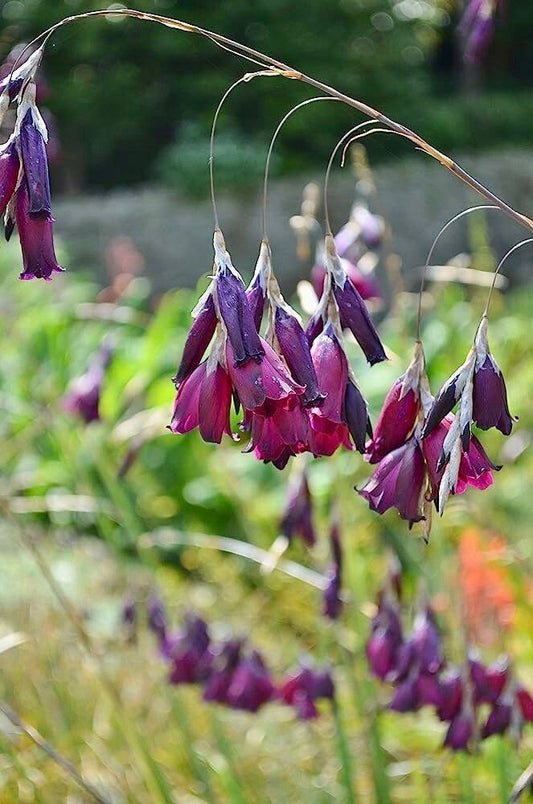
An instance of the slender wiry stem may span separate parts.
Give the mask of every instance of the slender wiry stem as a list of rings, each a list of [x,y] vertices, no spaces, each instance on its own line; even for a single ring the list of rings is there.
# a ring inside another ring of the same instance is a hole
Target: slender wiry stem
[[[499,209],[493,205],[479,205],[462,211],[450,219],[440,230],[434,239],[428,254],[423,268],[419,293],[418,299],[417,320],[417,331],[416,340],[420,341],[421,330],[422,300],[426,277],[428,267],[437,244],[442,234],[455,222],[465,216],[477,210]]]
[[[278,125],[271,139],[268,150],[266,159],[263,186],[262,213],[262,237],[263,241],[268,241],[267,232],[266,218],[267,202],[267,195],[269,172],[272,152],[279,133],[286,121],[291,117],[293,113],[305,106],[318,101],[338,101],[330,96],[318,96],[306,100],[293,107],[287,112]]]
[[[209,167],[210,189],[211,200],[213,209],[214,223],[216,231],[220,228],[215,196],[214,179],[214,169],[213,165],[214,159],[214,141],[216,125],[218,120],[218,116],[225,101],[230,94],[235,88],[246,80],[246,76],[242,76],[229,87],[223,95],[217,107],[213,118],[210,135],[209,152]]]
[[[526,244],[533,243],[533,238],[528,238],[514,245],[503,257],[497,267],[494,273],[492,282],[489,291],[482,319],[487,317],[491,300],[493,293],[497,277],[503,265],[511,254]]]
[[[43,738],[41,734],[32,726],[24,721],[5,701],[0,701],[0,710],[3,714],[14,726],[25,734],[36,745],[50,757],[57,764],[93,799],[100,804],[109,804],[109,800],[101,795],[98,790],[83,778],[72,763],[68,760]]]
[[[363,122],[354,127],[344,134],[336,144],[330,156],[326,169],[324,187],[324,206],[326,229],[326,234],[332,235],[330,222],[329,209],[329,182],[332,165],[338,150],[345,141],[347,137],[351,137],[352,135],[363,127],[372,124],[372,121],[363,121]],[[349,144],[360,137],[353,137],[349,140]],[[377,130],[373,129],[364,133],[365,134],[370,134]],[[344,162],[344,152],[342,161]]]
[[[113,9],[88,12],[67,17],[48,29],[31,42],[27,47],[31,47],[43,39],[47,40],[52,33],[61,27],[79,19],[87,19],[91,17],[128,16],[141,20],[151,21],[175,29],[204,36],[222,48],[227,49],[247,60],[264,68],[274,68],[285,77],[302,81],[358,110],[367,116],[382,123],[392,130],[412,141],[415,145],[448,169],[458,178],[529,230],[533,230],[533,220],[513,208],[469,174],[449,157],[428,143],[416,133],[384,115],[370,106],[341,92],[336,89],[292,68],[288,65],[271,57],[219,34],[189,23],[158,15],[131,9]],[[25,51],[23,51],[13,68],[20,62]]]

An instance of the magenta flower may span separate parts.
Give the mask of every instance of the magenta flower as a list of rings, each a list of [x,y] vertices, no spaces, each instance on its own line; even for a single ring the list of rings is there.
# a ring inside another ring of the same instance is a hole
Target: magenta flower
[[[268,344],[261,337],[260,342],[261,349],[264,355],[260,363],[251,360],[240,365],[236,360],[233,346],[229,339],[226,345],[226,361],[230,377],[241,404],[246,410],[257,411],[264,405],[267,399],[284,404],[283,400],[299,397],[305,389],[294,381],[281,359]]]
[[[430,674],[435,674],[441,669],[444,663],[441,640],[434,614],[429,606],[425,606],[417,615],[414,623],[413,640],[414,650],[419,669],[421,673]]]
[[[241,658],[241,653],[243,645],[243,641],[239,639],[230,639],[219,648],[212,652],[212,657],[209,663],[209,674],[204,688],[203,697],[204,701],[215,701],[219,703],[228,703],[228,693],[234,672],[238,665]]]
[[[494,29],[494,14],[498,0],[470,0],[458,29],[465,42],[464,49],[464,58],[473,63],[481,62],[493,37]]]
[[[245,411],[245,418],[240,428],[251,433],[250,441],[245,451],[249,452],[253,451],[256,458],[265,462],[272,462],[278,469],[283,469],[291,455],[295,455],[307,450],[308,430],[308,422],[307,417],[298,397],[293,395],[281,400],[274,400],[266,399],[261,407],[253,411]]]
[[[166,636],[160,646],[161,653],[170,664],[169,683],[174,684],[191,684],[204,680],[209,666],[209,652],[210,638],[207,624],[203,619],[194,614],[186,614],[184,628],[177,632]]]
[[[372,274],[363,274],[356,264],[342,257],[340,249],[338,249],[342,266],[352,284],[358,292],[363,300],[377,298],[381,296],[380,290],[374,277]],[[318,262],[312,269],[311,276],[311,281],[316,294],[319,298],[323,291],[327,272],[325,266]]]
[[[19,278],[25,280],[36,278],[50,280],[52,273],[65,270],[58,265],[53,242],[53,231],[52,218],[31,218],[29,210],[29,196],[25,181],[22,182],[16,193],[16,221],[19,233],[23,259],[23,270]]]
[[[0,215],[3,215],[9,202],[11,199],[15,190],[20,166],[18,154],[14,137],[10,138],[6,144],[0,148]]]
[[[341,445],[349,449],[353,449],[344,415],[345,400],[348,381],[348,361],[332,324],[328,323],[323,331],[313,343],[311,354],[317,377],[320,392],[325,398],[320,407],[311,409],[309,415],[310,426],[309,441],[310,450],[316,455],[331,455]]]
[[[371,509],[381,514],[395,506],[401,517],[409,521],[410,525],[424,519],[421,509],[426,473],[423,454],[417,439],[413,437],[404,444],[389,454],[380,461],[373,475],[361,489],[356,489],[368,502]]]
[[[197,427],[204,441],[216,443],[220,443],[224,432],[231,437],[230,411],[232,396],[232,385],[227,372],[217,359],[214,349],[208,360],[203,362],[190,374],[185,378],[178,388],[175,400],[173,413],[169,429],[174,433],[184,434]]]
[[[459,713],[461,708],[463,697],[463,686],[461,676],[458,671],[454,670],[439,679],[439,694],[437,704],[437,714],[440,720],[444,722],[451,722]]]
[[[493,705],[486,721],[481,731],[481,738],[485,739],[495,734],[501,734],[505,733],[511,724],[513,709],[511,703],[506,703],[498,702]]]
[[[477,659],[471,657],[469,660],[469,666],[470,676],[473,686],[474,703],[478,704],[483,703],[491,704],[496,702],[503,690],[509,678],[509,664],[507,658],[499,660],[488,667],[486,667]]]
[[[404,375],[397,379],[388,393],[384,402],[375,427],[373,437],[367,446],[367,458],[370,463],[377,463],[387,454],[402,445],[412,433],[416,425],[420,408],[420,393],[419,389],[421,376],[424,371],[424,359],[421,345],[418,341],[415,346],[415,354]]]
[[[318,713],[315,703],[319,698],[333,700],[334,696],[334,684],[329,670],[314,671],[311,667],[302,665],[299,669],[291,674],[278,688],[277,697],[285,703],[294,707],[300,719],[305,720],[317,718]]]

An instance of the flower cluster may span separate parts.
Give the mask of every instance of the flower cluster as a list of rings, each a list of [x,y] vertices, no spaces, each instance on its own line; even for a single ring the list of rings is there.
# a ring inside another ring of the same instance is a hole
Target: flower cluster
[[[16,225],[20,239],[23,261],[22,279],[40,278],[49,280],[54,272],[59,272],[63,270],[58,264],[53,243],[53,228],[47,150],[48,133],[46,125],[36,105],[36,89],[35,76],[42,54],[40,49],[34,53],[19,67],[0,81],[0,124],[11,102],[17,104],[16,120],[14,130],[9,138],[0,148],[0,214],[4,215],[5,235],[8,241]]]
[[[220,703],[234,709],[255,712],[268,702],[278,701],[293,706],[299,718],[307,720],[318,717],[317,699],[334,699],[334,685],[329,669],[316,670],[304,663],[279,683],[275,682],[261,654],[255,649],[247,649],[244,638],[233,638],[218,642],[212,640],[207,623],[200,617],[192,613],[187,614],[182,628],[177,631],[170,631],[163,605],[159,597],[152,595],[148,602],[148,625],[157,637],[161,656],[169,665],[169,683],[176,685],[183,684],[200,684],[204,701]],[[131,598],[127,599],[122,619],[128,625],[133,619]]]
[[[426,528],[430,526],[430,502],[442,513],[449,495],[463,493],[469,485],[483,490],[492,484],[492,471],[500,469],[490,461],[478,439],[470,431],[472,416],[477,424],[484,427],[503,422],[504,432],[509,432],[503,409],[507,410],[503,379],[488,350],[482,322],[472,352],[474,358],[468,363],[469,379],[465,380],[459,370],[460,384],[453,384],[452,392],[448,391],[449,382],[434,401],[430,393],[422,347],[417,341],[413,359],[404,375],[397,379],[388,393],[376,424],[373,438],[367,446],[366,460],[378,464],[373,475],[359,491],[373,509],[380,514],[395,506],[401,517],[412,523],[426,519]],[[451,410],[462,391],[466,401],[456,417],[451,415]],[[472,410],[473,394],[477,401],[474,414]]]
[[[204,440],[220,443],[223,433],[231,435],[230,410],[233,399],[237,413],[242,406],[243,416],[239,429],[251,436],[245,452],[253,452],[256,458],[282,469],[291,456],[310,451],[315,457],[332,454],[339,446],[364,452],[366,434],[371,432],[367,406],[350,369],[343,346],[343,328],[351,329],[371,365],[386,358],[384,350],[362,299],[343,269],[331,236],[326,238],[328,279],[318,311],[304,331],[299,315],[284,301],[273,273],[268,243],[263,241],[253,278],[247,290],[233,265],[221,232],[217,230],[214,236],[214,279],[193,313],[194,321],[187,337],[181,362],[174,380],[177,390],[170,430],[175,433],[185,433],[197,427]],[[268,323],[264,339],[258,332],[268,305]],[[214,336],[208,359],[201,361]]]
[[[414,712],[425,706],[433,706],[440,721],[449,724],[443,744],[454,750],[469,750],[477,740],[508,732],[517,740],[525,723],[533,721],[533,699],[528,691],[515,679],[508,659],[501,659],[487,667],[473,652],[461,668],[447,664],[441,637],[434,612],[426,601],[420,605],[414,620],[412,633],[406,637],[403,629],[398,595],[390,578],[379,596],[377,612],[372,621],[371,632],[367,645],[367,656],[372,674],[395,688],[388,708],[398,712]]]

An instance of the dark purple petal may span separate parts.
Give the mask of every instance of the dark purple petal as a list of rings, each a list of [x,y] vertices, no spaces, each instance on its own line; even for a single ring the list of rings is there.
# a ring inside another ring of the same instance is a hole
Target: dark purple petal
[[[316,540],[312,517],[312,501],[306,472],[301,472],[290,482],[285,510],[280,525],[280,531],[289,541],[296,535],[300,535],[308,546],[312,546]]]
[[[473,719],[469,716],[461,712],[453,718],[450,724],[444,740],[444,745],[455,751],[460,750],[467,750],[473,733],[474,728]]]
[[[19,159],[15,142],[16,141],[12,140],[0,151],[0,215],[3,215],[15,189],[19,171]]]
[[[161,641],[165,640],[167,631],[167,619],[162,600],[158,595],[152,593],[147,602],[147,614],[148,626],[156,635]]]
[[[463,693],[463,687],[461,678],[459,672],[455,672],[439,680],[439,699],[437,705],[437,715],[441,721],[450,722],[457,716],[461,708]]]
[[[509,412],[506,387],[502,373],[497,369],[491,356],[487,354],[484,362],[480,368],[475,371],[473,382],[473,412],[472,419],[480,429],[486,430],[494,426],[505,435],[510,435],[513,424],[513,418]]]
[[[433,402],[425,422],[422,434],[422,438],[426,438],[442,421],[451,411],[457,402],[456,383],[452,378],[452,381],[448,381],[439,392]]]
[[[342,327],[350,329],[363,351],[370,365],[386,360],[386,355],[382,344],[362,298],[347,276],[342,287],[333,280],[333,290],[339,310]]]
[[[469,663],[470,676],[473,686],[474,704],[486,703],[491,704],[496,702],[502,692],[508,678],[509,672],[508,659],[500,660],[486,668],[478,659],[470,658]]]
[[[247,296],[241,280],[225,267],[220,267],[217,272],[215,280],[220,313],[223,319],[234,354],[235,363],[239,365],[245,363],[250,359],[260,361],[264,353]]]
[[[262,659],[257,651],[253,651],[249,658],[242,660],[234,671],[227,694],[227,704],[234,708],[254,712],[258,710],[261,706],[272,698],[275,690],[269,674]]]
[[[363,455],[365,451],[366,435],[372,436],[372,429],[366,401],[357,387],[350,379],[348,379],[344,401],[344,417],[354,443],[357,450]]]
[[[208,294],[201,309],[195,317],[192,325],[187,335],[181,360],[176,376],[172,380],[178,386],[199,365],[215,331],[217,320],[212,294]]]
[[[323,314],[320,308],[312,315],[306,326],[305,334],[309,344],[311,346],[323,330],[324,326]]]
[[[422,672],[430,674],[437,673],[443,665],[443,655],[440,635],[433,615],[431,610],[427,609],[415,619],[413,639],[417,658]]]
[[[265,300],[265,293],[261,283],[261,277],[257,276],[246,290],[246,294],[249,304],[256,329],[259,333],[261,326],[263,316]]]
[[[420,706],[418,695],[417,676],[404,681],[397,686],[392,697],[389,707],[392,711],[403,712],[416,711]]]
[[[20,130],[20,147],[25,176],[27,183],[29,198],[28,214],[32,217],[47,218],[51,217],[51,202],[48,165],[45,142],[41,133],[34,122],[33,113],[31,108],[26,114],[22,122]]]
[[[317,378],[311,355],[308,341],[302,328],[296,317],[280,306],[276,306],[274,330],[282,353],[286,361],[290,371],[297,383],[305,387],[305,391],[302,395],[302,402],[307,407],[313,407],[321,404],[325,396],[319,391]]]
[[[511,723],[512,713],[512,709],[511,705],[503,703],[495,703],[490,712],[486,722],[483,727],[481,733],[481,737],[485,739],[495,734],[503,734],[509,727]]]

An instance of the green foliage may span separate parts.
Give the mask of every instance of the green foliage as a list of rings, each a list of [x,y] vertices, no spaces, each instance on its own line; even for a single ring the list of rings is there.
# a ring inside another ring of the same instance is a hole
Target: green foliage
[[[485,113],[470,117],[453,99],[460,86],[460,59],[453,49],[455,19],[447,2],[400,3],[395,0],[309,0],[298,11],[285,0],[258,0],[252,7],[244,0],[221,3],[159,0],[131,6],[191,21],[266,52],[366,102],[408,125],[417,125],[422,135],[444,145],[438,135],[440,122],[453,129],[453,148],[481,147],[487,144],[525,142],[529,126],[522,96],[513,94],[531,75],[522,43],[531,22],[519,3],[508,4],[504,22],[499,21],[495,49],[491,50],[491,85],[508,91],[508,103],[493,111],[491,96],[480,96],[475,105]],[[50,91],[47,103],[57,118],[63,157],[54,170],[54,182],[63,188],[106,187],[154,179],[162,153],[173,147],[170,164],[180,165],[179,177],[194,193],[206,180],[205,158],[198,143],[198,155],[192,151],[187,132],[192,123],[206,138],[216,105],[228,86],[253,65],[234,58],[204,38],[137,21],[112,18],[78,22],[56,32],[47,51],[45,71]],[[255,157],[247,152],[257,144],[259,163],[275,126],[289,107],[309,96],[310,89],[295,81],[267,78],[239,87],[223,110],[221,121],[244,146],[242,170],[231,173],[237,187],[239,175],[255,176]],[[338,135],[354,124],[353,112],[336,104],[318,105],[295,116],[277,146],[284,169],[298,169],[325,159]],[[18,42],[30,39],[63,16],[99,8],[98,0],[71,0],[67,5],[35,0],[27,3],[7,2],[0,11],[0,59]],[[445,95],[448,114],[441,100],[433,112],[436,86]],[[219,167],[222,171],[225,152],[220,152]],[[200,177],[193,177],[193,167],[199,171]],[[522,67],[515,78],[516,63]]]

